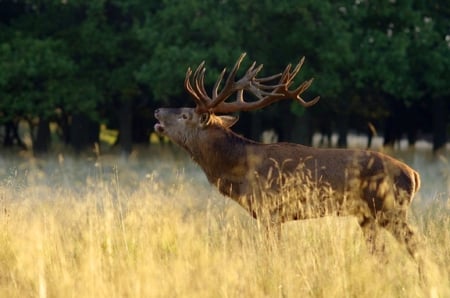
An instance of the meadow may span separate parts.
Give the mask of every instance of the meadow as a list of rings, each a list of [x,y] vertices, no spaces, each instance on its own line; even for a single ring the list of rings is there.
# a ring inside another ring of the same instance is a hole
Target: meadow
[[[258,223],[246,214],[237,204],[221,195],[209,185],[200,169],[188,159],[186,155],[173,148],[155,147],[125,161],[113,156],[77,157],[51,155],[44,159],[35,159],[0,156],[0,297],[450,297],[450,179],[449,150],[440,157],[433,157],[429,150],[397,151],[392,154],[405,161],[421,173],[422,187],[411,208],[410,221],[423,238],[426,265],[427,284],[419,278],[416,264],[388,233],[383,234],[387,245],[383,260],[370,254],[355,219],[331,217],[283,224],[281,239],[268,241]]]

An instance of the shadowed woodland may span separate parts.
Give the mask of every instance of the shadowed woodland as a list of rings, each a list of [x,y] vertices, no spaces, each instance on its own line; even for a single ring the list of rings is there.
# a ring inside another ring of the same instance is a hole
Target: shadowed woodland
[[[252,1],[229,0],[225,1],[198,0],[178,1],[110,0],[106,1],[40,1],[26,0],[0,1],[0,139],[4,147],[26,148],[37,154],[50,151],[54,143],[61,143],[77,152],[83,151],[99,141],[100,124],[118,131],[117,145],[121,152],[129,154],[135,144],[148,144],[154,122],[153,111],[160,106],[193,106],[193,102],[182,88],[186,69],[205,60],[208,66],[206,81],[211,87],[223,67],[231,67],[240,53],[247,52],[249,59],[264,64],[263,72],[278,73],[289,63],[297,63],[301,56],[307,57],[299,79],[316,78],[305,98],[321,95],[320,103],[309,109],[287,102],[278,104],[261,111],[242,114],[235,130],[257,141],[264,130],[273,129],[281,140],[311,145],[313,133],[319,132],[326,136],[333,132],[338,135],[336,146],[347,147],[347,133],[354,132],[383,136],[385,145],[392,145],[405,136],[411,146],[419,139],[426,136],[433,144],[433,149],[438,150],[446,145],[450,119],[450,12],[447,1],[400,0],[392,1],[349,0],[337,1]],[[32,146],[25,144],[18,132],[19,123],[25,123],[31,132]]]

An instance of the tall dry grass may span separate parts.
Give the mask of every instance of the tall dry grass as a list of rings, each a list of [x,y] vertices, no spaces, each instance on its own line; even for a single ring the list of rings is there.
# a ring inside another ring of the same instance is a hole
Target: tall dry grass
[[[450,297],[450,202],[448,193],[440,191],[431,196],[432,191],[421,194],[411,219],[425,240],[428,284],[423,283],[418,275],[416,264],[388,233],[383,235],[387,243],[386,255],[382,260],[368,253],[361,231],[354,219],[332,217],[284,224],[280,241],[268,240],[256,222],[232,201],[223,197],[208,185],[202,173],[189,162],[168,155],[155,159],[126,162],[101,160],[97,161],[55,158],[44,161],[25,162],[1,160],[0,201],[0,297]],[[430,171],[424,163],[423,172]]]

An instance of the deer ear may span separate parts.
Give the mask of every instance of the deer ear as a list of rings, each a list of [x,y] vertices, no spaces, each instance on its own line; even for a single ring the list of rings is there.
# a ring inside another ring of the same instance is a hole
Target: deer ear
[[[210,119],[210,114],[206,112],[200,115],[200,122],[201,126],[206,126],[208,123]]]
[[[223,116],[218,116],[220,119],[223,126],[229,128],[235,124],[239,119],[239,117],[226,115],[221,115]]]

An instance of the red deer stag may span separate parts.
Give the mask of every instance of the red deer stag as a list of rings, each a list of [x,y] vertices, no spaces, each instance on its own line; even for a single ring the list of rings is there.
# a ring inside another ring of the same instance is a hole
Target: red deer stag
[[[259,109],[281,100],[292,99],[306,108],[318,103],[319,97],[305,102],[300,96],[312,84],[312,79],[304,82],[294,90],[290,88],[305,59],[303,57],[293,71],[289,64],[283,73],[261,78],[256,77],[263,67],[253,63],[240,80],[235,77],[245,54],[242,54],[224,82],[224,86],[220,88],[226,69],[221,74],[213,86],[212,94],[208,95],[204,87],[205,69],[203,61],[192,75],[191,69],[187,70],[184,86],[196,103],[196,108],[160,108],[155,111],[155,118],[160,121],[154,127],[156,132],[169,138],[188,152],[204,171],[210,183],[214,184],[222,194],[231,197],[255,217],[270,225],[279,226],[282,222],[323,216],[330,213],[340,216],[352,215],[356,217],[372,249],[376,249],[373,241],[379,226],[391,232],[399,242],[405,244],[410,254],[415,258],[417,242],[413,231],[406,222],[407,210],[420,184],[419,174],[405,164],[379,152],[347,149],[318,149],[290,143],[263,144],[245,138],[229,130],[238,118],[225,114]],[[244,100],[244,92],[251,94],[256,98],[251,101]],[[236,101],[225,101],[235,92]]]

